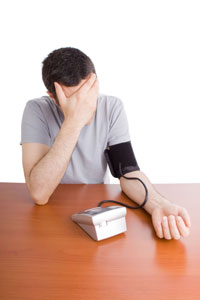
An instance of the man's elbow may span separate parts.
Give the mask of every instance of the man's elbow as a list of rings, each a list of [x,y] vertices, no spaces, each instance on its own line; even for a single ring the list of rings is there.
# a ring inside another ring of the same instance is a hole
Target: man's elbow
[[[31,197],[35,204],[38,205],[44,205],[48,203],[49,197],[39,194],[31,192],[30,193]]]
[[[48,203],[48,198],[47,200],[39,199],[40,200],[36,199],[33,199],[35,204],[38,205],[44,205]]]
[[[31,185],[30,180],[26,178],[26,184],[29,191],[30,195],[32,199],[36,205],[44,205],[48,203],[49,197],[45,195],[44,196],[44,191],[42,196],[41,191],[42,190],[38,191],[40,190],[33,190],[33,187]]]

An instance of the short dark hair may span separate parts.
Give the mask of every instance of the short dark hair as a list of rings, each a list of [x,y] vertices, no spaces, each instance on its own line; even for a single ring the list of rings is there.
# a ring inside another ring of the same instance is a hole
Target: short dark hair
[[[86,78],[89,74],[93,72],[96,74],[96,71],[93,63],[89,57],[84,53],[77,48],[68,47],[57,49],[52,52],[43,60],[42,65],[43,63],[42,70],[42,78],[45,85],[49,92],[51,92],[58,105],[60,104],[57,98],[55,90],[54,81],[62,84],[66,86],[75,86],[79,84],[81,80]]]

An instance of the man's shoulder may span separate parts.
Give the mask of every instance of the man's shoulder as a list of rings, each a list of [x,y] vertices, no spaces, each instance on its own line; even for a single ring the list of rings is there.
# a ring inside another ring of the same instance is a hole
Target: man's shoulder
[[[50,102],[54,102],[47,96],[40,96],[42,97],[33,98],[27,101],[26,104],[27,105],[29,105],[33,107],[35,106],[35,107],[39,106],[43,107],[44,106],[48,106],[52,103]]]
[[[118,97],[111,95],[100,93],[99,96],[99,104],[112,108],[113,106],[117,106],[122,104],[122,100]]]
[[[104,101],[108,100],[106,101],[121,101],[121,99],[120,98],[115,96],[102,93],[99,94],[100,99],[104,100]]]
[[[27,101],[25,106],[25,110],[27,114],[31,114],[31,113],[35,112],[35,114],[43,116],[44,115],[48,117],[48,116],[52,114],[52,110],[55,114],[57,110],[56,106],[49,96],[42,96],[41,97],[33,98]]]

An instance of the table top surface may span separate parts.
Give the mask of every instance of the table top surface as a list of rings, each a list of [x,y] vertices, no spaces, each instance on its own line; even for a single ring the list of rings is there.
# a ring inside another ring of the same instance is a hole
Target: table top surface
[[[195,300],[200,299],[200,230],[199,226],[200,194],[200,184],[154,184],[155,189],[169,200],[185,207],[188,211],[191,217],[192,224],[190,236],[179,240],[168,240],[156,238],[152,224],[151,217],[144,209],[134,210],[127,209],[126,221],[127,225],[127,232],[101,241],[95,241],[71,219],[72,214],[89,208],[96,207],[101,200],[111,199],[134,205],[132,201],[125,196],[118,184],[93,184],[89,185],[81,184],[60,184],[51,197],[48,204],[44,206],[35,205],[31,199],[25,183],[0,183],[0,299],[41,300],[87,299],[100,300],[147,299],[162,300],[166,299]],[[114,204],[103,204],[107,206]]]

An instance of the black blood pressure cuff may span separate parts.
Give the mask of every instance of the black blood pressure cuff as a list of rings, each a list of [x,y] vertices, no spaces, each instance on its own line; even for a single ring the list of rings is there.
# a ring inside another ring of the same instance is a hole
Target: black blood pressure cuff
[[[120,172],[119,165],[121,162],[121,168],[123,176],[126,173],[133,171],[140,170],[139,166],[138,166],[132,147],[130,140],[129,142],[126,142],[110,146],[104,151],[104,153],[112,175],[117,178],[119,178],[122,176]]]

